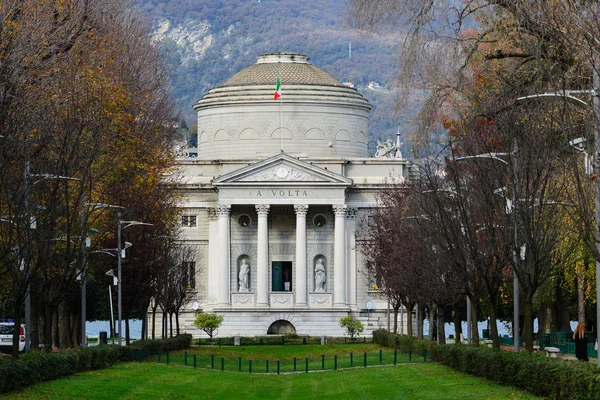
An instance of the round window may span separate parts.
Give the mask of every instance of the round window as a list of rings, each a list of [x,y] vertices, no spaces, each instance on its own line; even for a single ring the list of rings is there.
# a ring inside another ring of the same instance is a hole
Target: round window
[[[316,227],[323,227],[325,224],[326,226],[327,221],[326,217],[322,214],[318,214],[313,218],[313,222]]]
[[[251,222],[251,218],[247,215],[245,214],[238,217],[238,224],[243,227],[247,227],[249,226]]]

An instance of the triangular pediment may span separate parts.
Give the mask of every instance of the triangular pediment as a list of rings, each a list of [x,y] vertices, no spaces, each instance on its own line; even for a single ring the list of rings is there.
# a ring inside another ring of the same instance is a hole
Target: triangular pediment
[[[213,180],[213,185],[217,186],[221,185],[238,184],[240,185],[263,184],[328,184],[348,186],[352,184],[352,180],[341,175],[332,172],[325,169],[282,153],[219,177]]]

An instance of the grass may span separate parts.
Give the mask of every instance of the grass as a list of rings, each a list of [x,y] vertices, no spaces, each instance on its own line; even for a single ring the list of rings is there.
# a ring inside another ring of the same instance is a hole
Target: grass
[[[272,398],[285,399],[337,399],[341,398],[380,399],[535,399],[536,397],[525,392],[457,372],[438,364],[420,361],[392,366],[367,368],[363,367],[333,371],[333,365],[327,364],[328,371],[279,375],[259,373],[265,371],[265,361],[270,360],[274,368],[274,360],[280,360],[289,371],[294,357],[305,360],[309,357],[311,370],[321,369],[321,356],[325,355],[329,363],[336,355],[340,361],[338,368],[343,368],[342,359],[348,362],[350,353],[359,355],[358,359],[362,364],[364,352],[371,354],[368,360],[369,365],[379,365],[379,350],[383,350],[382,355],[390,351],[376,345],[353,344],[349,345],[331,345],[219,347],[202,347],[188,350],[188,366],[183,365],[184,352],[170,352],[170,365],[166,365],[164,354],[162,364],[156,363],[155,355],[144,362],[120,363],[104,370],[87,372],[50,382],[41,383],[18,392],[0,395],[0,399],[167,399],[175,398],[228,399],[242,399],[246,400]],[[245,373],[237,372],[239,356],[257,363],[253,373],[249,374],[245,363]],[[204,357],[204,365],[194,369],[190,362],[194,354],[199,358]],[[232,361],[231,366],[220,372],[220,358]],[[205,362],[215,354],[215,370],[201,368],[210,368]],[[384,363],[390,360],[384,356]]]
[[[246,374],[201,370],[183,366],[148,363],[120,363],[108,369],[88,372],[54,381],[42,383],[18,392],[0,396],[1,399],[167,399],[175,398],[226,399],[242,399],[246,400],[272,398],[283,399],[338,399],[342,398],[375,399],[534,399],[538,398],[522,391],[456,372],[439,364],[406,364],[394,367],[361,368],[348,370],[282,375]]]
[[[395,363],[424,362],[425,358],[423,352],[399,352],[371,344],[354,344],[350,345],[333,345],[271,346],[205,347],[195,348],[187,351],[169,352],[168,364],[174,364],[194,366],[198,368],[223,370],[232,372],[273,373],[282,372],[311,371],[327,369],[329,370],[356,367],[372,366],[381,365],[390,365]],[[167,363],[167,354],[147,356],[145,361]]]

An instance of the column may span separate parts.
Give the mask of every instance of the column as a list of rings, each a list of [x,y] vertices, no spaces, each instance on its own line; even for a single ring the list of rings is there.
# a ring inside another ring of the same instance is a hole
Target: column
[[[293,205],[296,213],[296,269],[295,288],[296,298],[295,305],[298,307],[308,307],[307,300],[307,249],[306,226],[306,217],[308,206],[306,205]]]
[[[257,236],[257,282],[256,286],[257,300],[257,307],[269,307],[269,297],[268,284],[269,280],[268,249],[268,215],[270,207],[269,205],[256,205],[256,209],[258,217]]]
[[[229,293],[230,285],[230,227],[229,223],[230,207],[229,205],[217,205],[216,210],[218,217],[219,245],[219,260],[218,283],[219,287],[217,297],[219,307],[220,306],[230,306],[230,297]]]
[[[219,283],[219,271],[221,263],[220,259],[219,236],[219,223],[216,208],[210,206],[207,210],[209,225],[209,238],[208,261],[208,275],[207,296],[207,302],[210,304],[216,304],[218,300]]]
[[[347,303],[353,310],[357,309],[357,279],[356,236],[356,218],[357,208],[348,208],[347,213],[347,217],[345,229],[346,233],[346,248],[347,280],[346,278],[347,286]]]
[[[334,252],[334,307],[346,307],[346,282],[345,259],[345,229],[346,205],[334,205],[333,210],[335,214]]]

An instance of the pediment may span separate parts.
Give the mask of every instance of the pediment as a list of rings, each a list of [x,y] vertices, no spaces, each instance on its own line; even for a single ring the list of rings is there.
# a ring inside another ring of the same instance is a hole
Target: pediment
[[[238,185],[267,184],[327,184],[348,186],[352,184],[352,180],[343,176],[282,153],[219,177],[213,180],[213,185],[217,186],[221,185],[240,184]]]

